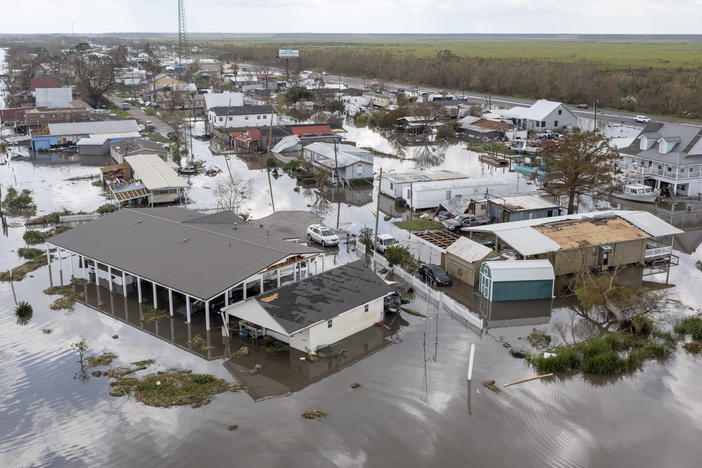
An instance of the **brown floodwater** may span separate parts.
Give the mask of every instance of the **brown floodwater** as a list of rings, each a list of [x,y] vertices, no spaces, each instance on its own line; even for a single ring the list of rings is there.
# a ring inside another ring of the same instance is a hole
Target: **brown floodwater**
[[[205,407],[150,408],[130,398],[109,397],[106,378],[80,379],[76,352],[69,345],[83,337],[89,345],[88,354],[115,351],[120,364],[148,358],[157,359],[156,369],[178,367],[216,374],[233,382],[237,365],[222,366],[224,359],[207,360],[168,342],[169,329],[159,338],[122,319],[78,303],[73,311],[52,311],[47,307],[55,297],[39,292],[48,285],[48,269],[44,267],[14,286],[18,300],[27,299],[34,305],[34,314],[26,326],[15,323],[13,295],[9,283],[0,283],[0,318],[3,324],[0,347],[0,466],[149,466],[167,463],[173,466],[252,464],[259,466],[434,466],[438,464],[508,466],[698,466],[698,441],[702,431],[702,397],[698,391],[700,360],[679,350],[664,363],[648,362],[642,371],[620,378],[599,380],[575,376],[531,382],[492,392],[482,386],[483,379],[495,379],[498,385],[535,374],[523,360],[512,358],[505,346],[525,346],[524,338],[534,326],[552,331],[556,323],[569,322],[567,309],[555,307],[547,323],[500,327],[500,319],[514,324],[513,311],[494,311],[498,326],[477,331],[444,313],[435,316],[433,307],[417,296],[410,306],[430,316],[426,319],[404,314],[388,329],[372,328],[344,348],[350,352],[343,363],[325,360],[303,367],[304,378],[295,377],[299,356],[252,356],[238,365],[244,369],[261,360],[264,366],[259,382],[249,381],[256,391],[219,394]],[[465,380],[470,343],[478,345],[472,385]],[[307,408],[324,409],[329,416],[316,422],[300,418]],[[683,265],[672,277],[682,281],[699,273]],[[544,322],[541,305],[529,312],[538,323]],[[236,432],[226,430],[231,423],[240,425]]]
[[[556,342],[598,334],[598,328],[579,321],[562,301],[486,307],[474,302],[472,308],[487,318],[484,330],[476,330],[416,296],[409,307],[427,315],[427,319],[407,314],[386,319],[387,328],[373,327],[345,341],[333,357],[308,364],[295,353],[270,354],[258,349],[242,360],[225,360],[222,356],[246,343],[211,331],[208,350],[192,348],[192,335],[208,336],[197,319],[189,328],[180,315],[142,324],[136,311],[118,295],[97,296],[95,286],[87,286],[85,304],[77,303],[73,311],[54,311],[48,307],[56,297],[41,293],[50,284],[46,266],[16,284],[0,283],[0,467],[51,466],[68,467],[221,466],[324,467],[453,466],[588,467],[611,466],[662,467],[699,467],[702,426],[701,359],[678,349],[666,362],[650,361],[637,373],[616,378],[561,376],[504,388],[504,383],[536,374],[524,360],[512,358],[508,348],[526,348],[525,338],[535,327],[551,334]],[[117,365],[150,358],[157,361],[148,371],[181,367],[248,384],[249,391],[218,394],[204,407],[151,408],[128,397],[110,397],[108,379],[82,373],[77,354],[70,346],[83,338],[89,346],[88,355],[110,351],[118,354]],[[97,173],[96,169],[52,155],[37,161],[14,161],[0,168],[0,183],[33,190],[40,214],[63,209],[91,211],[107,201],[99,188],[80,178]],[[304,188],[295,191],[296,181],[284,174],[273,182],[277,210],[310,210],[322,216],[327,224],[354,232],[375,222],[374,193],[369,190],[326,194]],[[670,219],[688,230],[676,246],[681,250],[680,265],[672,270],[670,296],[694,310],[674,304],[655,315],[663,325],[702,307],[702,272],[696,268],[702,231],[690,214],[675,212]],[[430,164],[462,171],[474,177],[504,177],[512,191],[533,190],[530,183],[513,174],[483,166],[458,144],[432,159]],[[246,209],[259,218],[272,212],[266,172],[232,157],[232,171],[250,176],[257,188]],[[7,237],[0,237],[0,270],[22,263],[14,251],[23,245],[24,227],[10,227]],[[213,209],[212,187],[218,178],[192,178],[191,207]],[[225,169],[224,157],[211,155],[204,142],[194,141],[196,157]],[[366,129],[353,135],[362,145],[383,149],[389,143]],[[29,301],[35,309],[30,319],[19,323],[14,315],[15,299]],[[413,168],[418,162],[376,158],[376,165],[396,169]],[[477,348],[472,384],[466,381],[470,343]],[[348,261],[353,254],[342,248],[327,257],[331,265]],[[328,416],[321,420],[305,420],[300,415],[308,408],[325,410]],[[495,379],[502,391],[496,394],[481,385],[484,379]],[[380,199],[384,213],[399,217],[390,201]],[[388,219],[381,218],[381,231],[398,232]],[[263,372],[254,376],[241,371],[263,363]],[[664,274],[648,279],[663,283]],[[456,290],[456,298],[472,292]]]

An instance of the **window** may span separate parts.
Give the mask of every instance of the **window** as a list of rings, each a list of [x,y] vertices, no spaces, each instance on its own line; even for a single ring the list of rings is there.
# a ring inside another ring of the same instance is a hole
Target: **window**
[[[394,185],[391,181],[390,186],[390,190],[393,190],[394,189]]]
[[[542,125],[539,125],[543,128],[545,128],[546,121],[545,123],[545,121],[541,121],[540,124]]]
[[[364,308],[364,312],[368,312],[369,310],[369,304],[365,304]]]
[[[554,122],[554,127],[558,127],[558,122],[556,119]]]
[[[244,118],[245,120],[249,120],[249,116],[245,116]]]
[[[562,115],[562,109],[558,109],[558,115]]]
[[[218,120],[218,122],[223,122],[223,118],[221,117],[219,117]]]
[[[327,324],[328,328],[332,328],[332,320],[328,320]]]

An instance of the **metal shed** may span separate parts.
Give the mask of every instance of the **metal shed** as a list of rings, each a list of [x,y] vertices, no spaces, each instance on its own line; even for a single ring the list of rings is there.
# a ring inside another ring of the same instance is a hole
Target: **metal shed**
[[[548,299],[553,297],[555,275],[552,264],[547,260],[513,260],[509,261],[488,261],[483,263],[480,272],[480,293],[489,300],[494,302],[505,301],[513,301],[539,299]]]
[[[471,286],[475,286],[479,280],[480,266],[489,256],[500,256],[490,248],[464,237],[461,237],[446,249],[445,269],[449,275]]]

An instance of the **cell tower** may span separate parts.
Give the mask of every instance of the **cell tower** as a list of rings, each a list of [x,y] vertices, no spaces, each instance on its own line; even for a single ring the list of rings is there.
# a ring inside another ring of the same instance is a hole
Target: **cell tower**
[[[178,0],[178,25],[179,63],[182,64],[185,57],[187,60],[188,51],[186,25],[186,19],[185,15],[184,0]]]

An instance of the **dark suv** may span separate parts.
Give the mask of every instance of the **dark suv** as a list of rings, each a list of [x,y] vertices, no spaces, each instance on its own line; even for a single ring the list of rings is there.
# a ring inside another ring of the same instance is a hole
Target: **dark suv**
[[[440,266],[433,264],[425,264],[420,267],[419,272],[420,277],[425,281],[429,281],[430,280],[434,283],[439,286],[452,286],[452,280],[448,275]]]

